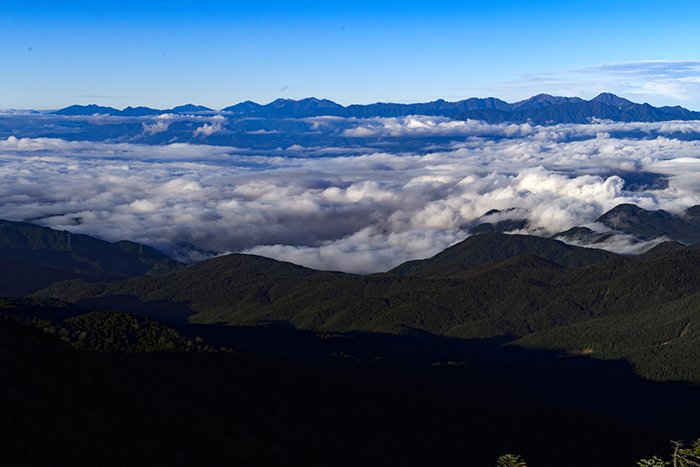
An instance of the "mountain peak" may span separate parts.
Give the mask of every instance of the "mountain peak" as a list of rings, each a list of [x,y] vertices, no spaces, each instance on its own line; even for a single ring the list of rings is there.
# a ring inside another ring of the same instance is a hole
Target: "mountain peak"
[[[203,112],[210,112],[213,110],[204,106],[197,105],[190,103],[184,105],[178,106],[168,110],[167,112],[174,113],[182,113]]]
[[[554,239],[524,235],[510,235],[494,232],[487,232],[473,235],[431,258],[406,262],[392,270],[391,273],[402,275],[427,275],[444,276],[458,274],[494,262],[507,260],[521,256],[537,256],[547,261],[563,267],[572,267],[589,265],[613,257],[612,253],[601,250],[571,246]]]
[[[625,108],[630,107],[636,105],[635,103],[624,98],[622,98],[612,93],[604,92],[593,98],[590,102],[597,102],[614,107],[621,108]]]
[[[52,113],[57,115],[72,116],[83,116],[100,114],[101,115],[118,115],[120,111],[111,107],[100,106],[95,104],[91,104],[87,105],[72,105]]]
[[[547,107],[553,105],[569,104],[574,103],[584,102],[582,98],[575,97],[555,96],[545,93],[541,93],[527,99],[512,104],[514,109],[534,109]]]
[[[125,116],[141,116],[158,115],[162,113],[160,110],[142,106],[132,107],[133,106],[128,106],[120,112],[120,115]]]
[[[694,214],[695,210],[691,208],[683,214],[679,215],[663,210],[647,210],[632,204],[620,204],[599,217],[596,222],[604,225],[610,229],[633,236],[638,239],[644,241],[665,237],[688,244],[700,242],[700,226]]]

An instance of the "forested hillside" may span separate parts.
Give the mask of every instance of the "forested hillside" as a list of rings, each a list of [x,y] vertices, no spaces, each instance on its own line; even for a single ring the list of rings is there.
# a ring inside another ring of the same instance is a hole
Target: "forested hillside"
[[[325,332],[365,331],[402,334],[415,331],[461,338],[488,338],[502,336],[524,339],[515,343],[571,352],[586,352],[593,357],[629,359],[644,376],[661,380],[700,381],[695,358],[698,348],[697,295],[700,291],[700,250],[688,247],[658,248],[638,257],[622,256],[599,250],[571,246],[552,239],[517,235],[485,234],[473,236],[431,259],[403,264],[389,273],[366,276],[317,271],[260,257],[235,254],[198,263],[174,274],[155,278],[137,278],[110,283],[60,282],[36,295],[74,302],[91,309],[117,309],[173,321],[208,323],[253,324],[271,321],[288,322],[297,328]]]

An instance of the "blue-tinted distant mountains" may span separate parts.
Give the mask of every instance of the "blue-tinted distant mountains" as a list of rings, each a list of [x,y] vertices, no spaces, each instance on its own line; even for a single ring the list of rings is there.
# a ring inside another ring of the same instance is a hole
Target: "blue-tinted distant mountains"
[[[425,103],[404,104],[396,103],[380,103],[344,106],[326,99],[308,98],[300,100],[279,99],[264,105],[247,101],[216,111],[206,107],[189,104],[165,110],[145,107],[128,107],[122,110],[94,105],[75,105],[53,112],[58,115],[73,116],[86,116],[98,114],[129,117],[150,116],[165,114],[212,114],[219,113],[239,118],[262,118],[275,119],[332,116],[351,118],[398,117],[413,115],[437,116],[459,119],[475,119],[495,123],[511,122],[518,123],[532,122],[537,124],[588,123],[595,119],[625,122],[651,122],[677,120],[700,120],[700,112],[692,111],[679,106],[655,107],[647,103],[639,104],[609,93],[603,93],[588,101],[577,97],[564,97],[542,94],[512,104],[496,98],[472,98],[450,103],[442,99]]]
[[[186,114],[209,113],[214,112],[213,109],[192,104],[185,105],[163,110],[140,106],[138,107],[128,107],[122,110],[114,108],[92,104],[88,105],[74,105],[52,112],[57,115],[70,116],[80,116],[103,115],[133,117],[151,116],[171,113],[172,114]]]

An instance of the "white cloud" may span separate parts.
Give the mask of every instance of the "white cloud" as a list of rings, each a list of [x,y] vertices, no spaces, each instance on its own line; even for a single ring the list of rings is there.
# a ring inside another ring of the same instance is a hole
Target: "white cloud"
[[[490,124],[477,120],[454,120],[443,117],[419,116],[408,116],[397,118],[377,118],[366,120],[361,124],[347,129],[342,133],[346,136],[361,138],[383,136],[399,137],[406,136],[460,136],[464,135],[475,136],[481,135],[500,136],[522,136],[530,134],[534,128],[529,124],[508,124],[502,125]]]
[[[484,137],[495,138],[499,137],[518,138],[532,137],[545,142],[565,140],[570,140],[577,137],[596,137],[600,139],[609,138],[611,132],[620,133],[640,132],[649,135],[700,134],[700,121],[671,121],[647,123],[643,122],[618,122],[600,121],[589,124],[563,124],[543,126],[527,124],[491,124],[477,120],[454,120],[444,117],[421,116],[417,115],[397,118],[375,118],[357,121],[355,125],[344,130],[343,135],[350,137],[434,137],[450,136],[455,137]]]
[[[171,123],[168,119],[162,118],[158,118],[152,123],[143,123],[144,132],[147,134],[152,135],[165,132],[169,129]]]
[[[245,251],[291,261],[313,267],[365,273],[386,270],[406,260],[430,256],[467,236],[464,225],[470,225],[490,209],[518,208],[512,215],[529,218],[531,232],[546,235],[593,222],[600,214],[620,203],[635,203],[645,208],[678,211],[700,202],[700,146],[700,122],[633,123],[598,123],[589,125],[511,126],[415,117],[407,119],[329,120],[323,123],[341,131],[361,128],[388,143],[379,150],[334,146],[295,147],[270,153],[224,147],[184,144],[157,146],[17,138],[0,139],[0,217],[16,220],[34,220],[42,224],[99,236],[109,240],[130,239],[183,255]],[[627,190],[622,178],[652,172],[668,178],[668,183],[634,191]],[[392,149],[392,141],[404,143],[414,136],[425,142],[418,150]],[[430,137],[437,135],[449,139],[436,146]],[[633,248],[620,240],[609,249]]]
[[[211,119],[211,123],[207,123],[197,128],[194,132],[194,137],[207,137],[219,132],[223,131],[225,129],[226,119],[225,117],[218,115]]]

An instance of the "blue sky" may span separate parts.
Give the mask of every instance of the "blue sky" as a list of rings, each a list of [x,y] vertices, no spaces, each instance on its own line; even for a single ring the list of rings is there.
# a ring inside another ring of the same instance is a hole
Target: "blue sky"
[[[192,102],[218,108],[248,99],[265,102],[278,98],[326,97],[345,104],[384,101],[412,102],[442,98],[453,100],[474,96],[494,96],[513,101],[541,92],[591,97],[604,90],[654,104],[680,105],[700,110],[700,2],[694,1],[486,1],[401,2],[389,1],[192,1],[0,1],[0,52],[4,60],[0,73],[0,108],[55,108],[74,103],[94,103],[113,106],[146,105],[161,108]]]

